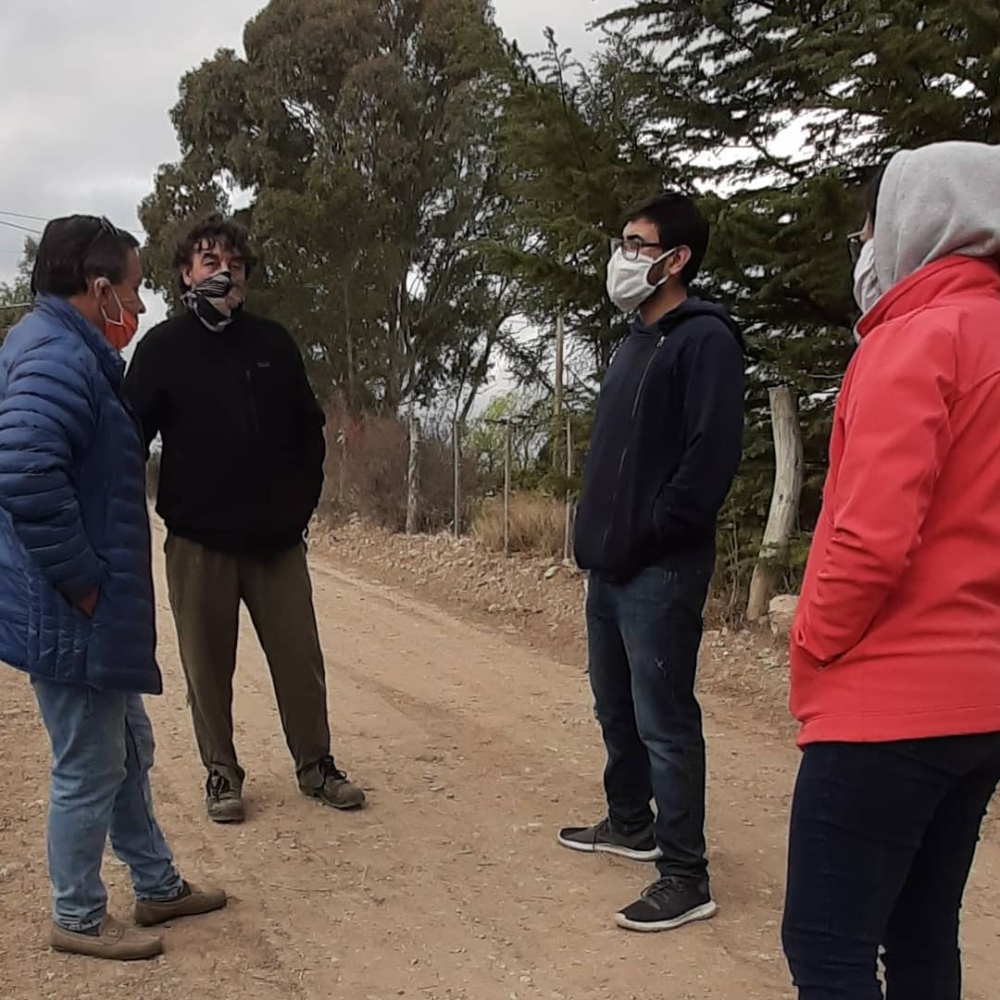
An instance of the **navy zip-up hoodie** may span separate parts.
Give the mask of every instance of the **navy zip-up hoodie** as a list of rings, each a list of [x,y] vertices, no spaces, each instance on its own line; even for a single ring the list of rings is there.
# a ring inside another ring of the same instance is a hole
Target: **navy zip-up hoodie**
[[[718,514],[735,477],[741,458],[744,415],[744,347],[740,331],[723,308],[692,297],[650,326],[635,324],[611,363],[600,391],[575,527],[575,555],[578,566],[610,580],[625,581],[644,569],[686,552],[714,548]]]

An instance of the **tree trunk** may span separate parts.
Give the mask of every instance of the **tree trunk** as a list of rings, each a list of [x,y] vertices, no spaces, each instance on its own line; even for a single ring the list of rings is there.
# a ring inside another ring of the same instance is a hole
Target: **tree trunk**
[[[572,420],[571,415],[567,414],[566,421],[566,475],[565,516],[564,550],[563,557],[565,563],[569,563],[572,553],[573,525],[573,516],[572,481],[574,473],[573,462],[573,449]]]
[[[510,419],[508,417],[504,422],[504,501],[503,505],[504,525],[504,556],[510,556],[510,508],[511,486],[511,442],[512,436]]]
[[[562,313],[556,319],[555,357],[555,373],[553,403],[553,412],[550,433],[553,471],[559,475],[563,472],[561,451],[562,431],[562,418],[564,391],[564,325]]]
[[[804,455],[796,399],[790,387],[780,387],[769,390],[776,469],[773,495],[761,549],[751,582],[747,610],[747,620],[752,623],[759,621],[766,613],[782,572],[782,562],[787,556],[790,539],[797,526],[800,499],[803,482]]]
[[[458,539],[461,535],[461,464],[462,454],[461,450],[462,434],[462,426],[457,418],[453,424],[453,536]]]
[[[349,414],[353,416],[356,412],[357,396],[355,385],[356,378],[354,348],[354,339],[350,316],[350,300],[348,280],[345,275],[343,282],[343,301],[345,334],[347,361],[347,409]]]
[[[407,488],[406,534],[417,534],[418,526],[419,500],[419,428],[417,419],[411,416],[409,423],[409,458],[408,465]]]

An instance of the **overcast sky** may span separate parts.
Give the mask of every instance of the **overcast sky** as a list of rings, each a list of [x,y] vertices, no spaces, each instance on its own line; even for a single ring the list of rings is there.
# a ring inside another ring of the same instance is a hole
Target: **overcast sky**
[[[0,0],[0,221],[0,281],[11,279],[25,235],[10,225],[40,228],[41,223],[6,213],[47,218],[77,212],[107,215],[116,224],[138,231],[137,204],[151,189],[153,175],[160,164],[180,157],[168,112],[176,101],[179,78],[223,46],[240,50],[244,23],[267,4],[261,0]],[[586,25],[599,14],[628,4],[621,0],[494,0],[499,24],[528,51],[536,51],[544,45],[543,29],[552,25],[561,43],[583,56],[594,47]],[[150,310],[142,329],[163,315],[162,306],[147,300]]]

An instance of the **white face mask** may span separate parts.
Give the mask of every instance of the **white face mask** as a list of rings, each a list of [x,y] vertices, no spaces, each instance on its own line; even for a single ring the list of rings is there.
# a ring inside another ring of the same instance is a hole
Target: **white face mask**
[[[875,245],[874,239],[869,239],[863,246],[854,270],[854,297],[863,314],[869,312],[881,297],[883,293],[876,274]]]
[[[612,254],[608,265],[606,286],[609,297],[616,307],[624,313],[631,313],[651,297],[669,278],[669,274],[665,274],[655,285],[649,282],[648,277],[650,269],[675,253],[675,248],[654,259],[641,255],[635,260],[626,260],[620,248]]]

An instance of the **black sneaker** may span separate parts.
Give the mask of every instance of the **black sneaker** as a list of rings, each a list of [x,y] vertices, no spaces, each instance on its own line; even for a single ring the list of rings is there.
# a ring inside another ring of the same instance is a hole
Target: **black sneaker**
[[[216,823],[225,824],[242,823],[245,818],[245,809],[240,790],[224,775],[214,770],[209,773],[206,785],[206,805],[209,818]]]
[[[616,831],[612,826],[610,819],[606,817],[594,826],[586,827],[566,827],[559,831],[558,840],[561,845],[572,850],[590,853],[606,853],[636,861],[649,862],[658,860],[662,855],[654,840],[652,825],[637,834],[627,835]]]
[[[717,906],[711,898],[707,879],[699,880],[686,879],[674,876],[667,876],[646,888],[639,899],[618,912],[615,919],[618,926],[634,931],[651,932],[671,930],[692,922],[711,918],[717,911]]]

